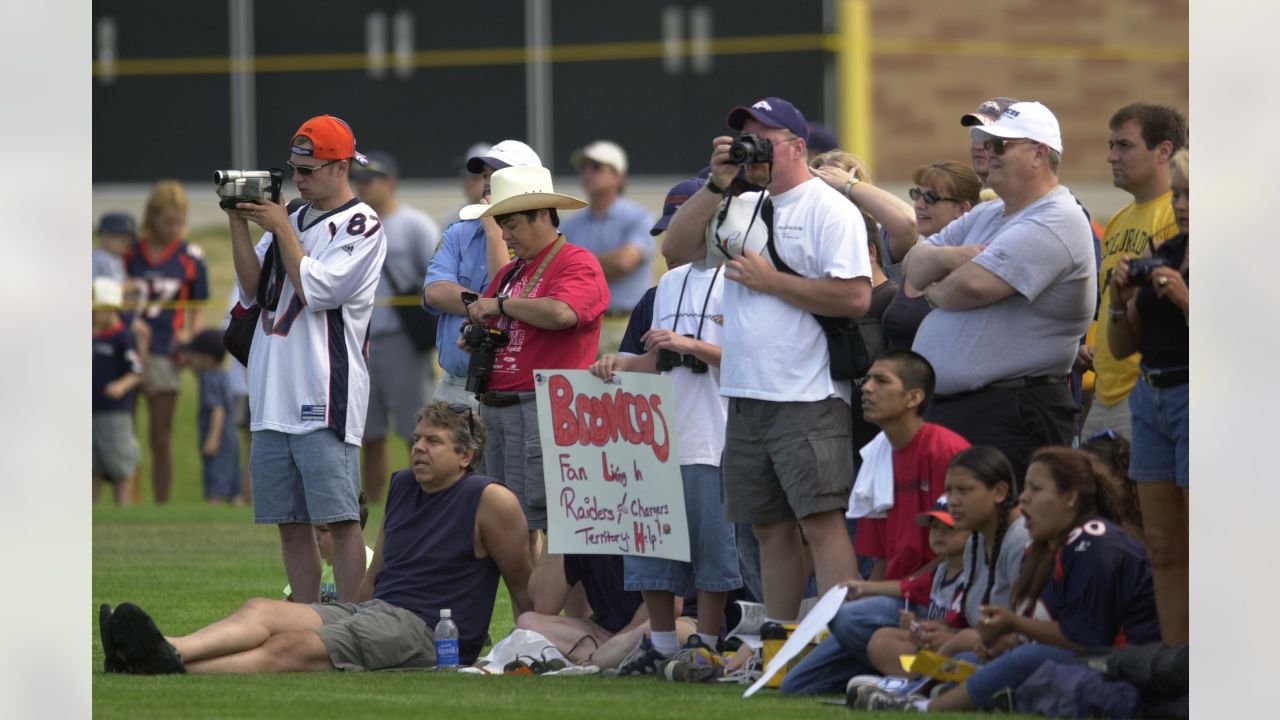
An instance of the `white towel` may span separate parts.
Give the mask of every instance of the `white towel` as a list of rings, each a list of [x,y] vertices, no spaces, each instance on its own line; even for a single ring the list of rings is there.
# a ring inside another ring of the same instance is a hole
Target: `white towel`
[[[893,505],[894,488],[893,447],[884,432],[880,432],[860,450],[862,461],[850,498],[848,510],[846,514],[848,518],[882,518]]]

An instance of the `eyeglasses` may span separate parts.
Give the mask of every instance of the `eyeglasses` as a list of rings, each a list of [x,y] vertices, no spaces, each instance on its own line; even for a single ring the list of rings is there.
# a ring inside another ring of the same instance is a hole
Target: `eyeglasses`
[[[1004,154],[1010,145],[1019,144],[1041,144],[1033,140],[1019,139],[992,138],[984,141],[982,144],[984,151],[998,156]]]
[[[918,187],[914,187],[909,190],[909,195],[914,202],[923,199],[927,205],[933,205],[941,201],[947,201],[959,203],[963,201],[955,198],[941,196],[933,190],[924,190]]]
[[[296,165],[291,161],[286,162],[287,167],[293,172],[306,177],[323,168],[335,163],[340,162],[340,160],[332,160],[317,166]]]

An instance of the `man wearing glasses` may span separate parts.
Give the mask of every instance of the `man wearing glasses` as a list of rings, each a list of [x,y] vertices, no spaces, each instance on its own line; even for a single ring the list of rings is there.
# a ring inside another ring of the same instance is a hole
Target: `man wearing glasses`
[[[248,366],[252,447],[251,460],[255,522],[279,526],[286,574],[297,602],[318,602],[322,566],[311,526],[328,524],[334,543],[332,567],[339,601],[352,602],[356,598],[365,568],[364,542],[359,525],[360,456],[369,391],[369,377],[364,352],[375,293],[386,252],[386,240],[380,219],[370,207],[353,196],[348,180],[351,163],[367,165],[367,158],[356,151],[353,133],[344,121],[325,114],[305,121],[292,138],[289,168],[304,205],[290,215],[282,205],[268,201],[242,202],[228,212],[241,306],[255,305],[265,257],[271,259],[271,276],[264,278],[266,302],[254,332]],[[251,220],[266,231],[255,247],[247,223]]]
[[[988,182],[1000,199],[981,204],[910,250],[903,262],[906,276],[913,286],[923,289],[932,310],[920,325],[912,349],[926,357],[937,371],[936,401],[925,418],[957,432],[972,443],[996,446],[1010,458],[1020,482],[1032,451],[1040,446],[1070,444],[1076,407],[1067,383],[1080,341],[1094,313],[1096,273],[1090,225],[1069,190],[1057,181],[1063,146],[1057,118],[1040,102],[1020,102],[1010,105],[993,124],[972,126],[971,137],[983,143],[989,170]]]

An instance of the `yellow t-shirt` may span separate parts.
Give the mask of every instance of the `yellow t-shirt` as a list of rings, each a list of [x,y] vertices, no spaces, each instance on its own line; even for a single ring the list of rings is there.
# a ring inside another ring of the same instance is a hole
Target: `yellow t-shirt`
[[[1140,357],[1137,353],[1123,360],[1116,359],[1111,353],[1107,340],[1107,330],[1110,320],[1106,311],[1110,306],[1110,275],[1122,256],[1137,257],[1143,254],[1151,244],[1158,246],[1178,233],[1176,222],[1171,202],[1171,193],[1166,193],[1143,204],[1131,203],[1118,212],[1107,225],[1102,238],[1102,255],[1098,278],[1102,295],[1095,323],[1093,362],[1096,378],[1094,387],[1095,401],[1111,406],[1125,399],[1135,386]]]

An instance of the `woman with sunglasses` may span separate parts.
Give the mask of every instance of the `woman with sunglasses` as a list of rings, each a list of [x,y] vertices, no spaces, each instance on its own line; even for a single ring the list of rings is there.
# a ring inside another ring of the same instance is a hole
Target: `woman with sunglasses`
[[[1143,525],[1154,571],[1155,591],[1162,641],[1171,646],[1188,642],[1189,382],[1189,154],[1184,148],[1170,158],[1173,209],[1180,233],[1159,246],[1149,259],[1135,260],[1122,256],[1111,276],[1108,341],[1116,358],[1121,359],[1140,351],[1142,355],[1139,380],[1129,398],[1132,417],[1132,432],[1129,474],[1137,483]]]
[[[914,169],[912,176],[914,186],[908,192],[915,204],[914,212],[916,240],[935,234],[978,204],[982,180],[968,165],[953,161],[942,161]],[[910,349],[917,329],[930,308],[921,291],[911,286],[904,279],[881,320],[890,349]]]

